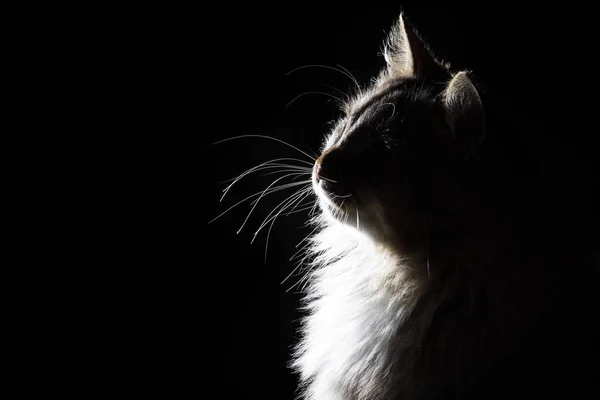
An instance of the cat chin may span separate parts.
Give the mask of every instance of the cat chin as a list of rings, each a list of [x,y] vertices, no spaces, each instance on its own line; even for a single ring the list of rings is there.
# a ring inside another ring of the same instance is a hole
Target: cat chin
[[[360,221],[356,216],[356,207],[352,204],[336,204],[326,198],[319,198],[319,204],[323,214],[326,218],[326,221],[330,223],[338,223],[355,229],[360,231],[360,226],[356,223]]]
[[[374,242],[389,243],[390,229],[385,224],[385,222],[378,213],[378,207],[372,204],[364,204],[359,208],[354,201],[348,201],[337,205],[326,196],[319,196],[319,203],[325,222],[331,225],[340,225],[344,227],[357,232],[369,238]]]
[[[347,197],[337,199],[333,198],[313,179],[313,189],[319,200],[319,204],[324,220],[329,224],[337,224],[357,232],[367,237],[374,242],[384,244],[388,244],[396,242],[396,236],[391,226],[387,223],[384,208],[376,196],[363,194],[358,198],[354,195]]]

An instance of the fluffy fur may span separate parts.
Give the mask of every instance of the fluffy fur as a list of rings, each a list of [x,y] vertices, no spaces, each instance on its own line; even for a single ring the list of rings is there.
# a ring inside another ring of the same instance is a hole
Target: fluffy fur
[[[305,338],[300,346],[295,365],[301,372],[303,381],[309,382],[305,398],[310,399],[332,399],[389,398],[394,371],[395,357],[410,358],[411,337],[405,337],[402,347],[397,349],[397,327],[401,327],[414,308],[422,290],[417,280],[411,277],[410,269],[403,266],[403,260],[395,253],[379,246],[361,233],[336,224],[324,222],[325,227],[315,238],[316,263],[320,265],[312,275],[307,308],[311,315],[305,322]]]

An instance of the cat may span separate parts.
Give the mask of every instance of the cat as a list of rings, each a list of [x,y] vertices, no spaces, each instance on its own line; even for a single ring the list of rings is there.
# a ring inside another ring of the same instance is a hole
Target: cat
[[[344,112],[326,138],[312,172],[312,184],[321,212],[312,221],[320,228],[311,239],[312,268],[309,272],[302,333],[291,365],[301,378],[300,396],[306,400],[398,400],[457,398],[504,398],[509,395],[539,394],[547,379],[556,379],[554,388],[576,393],[574,381],[559,387],[558,382],[567,377],[560,363],[569,356],[560,340],[571,341],[566,321],[572,304],[561,285],[576,285],[562,276],[560,266],[568,264],[569,256],[547,250],[561,248],[559,217],[551,206],[544,207],[546,192],[538,191],[523,168],[528,163],[503,157],[503,151],[519,143],[494,148],[494,139],[480,90],[469,71],[455,71],[449,64],[438,59],[402,13],[386,39],[383,54],[386,65],[373,82],[346,103]],[[546,376],[542,379],[535,379],[533,371]]]

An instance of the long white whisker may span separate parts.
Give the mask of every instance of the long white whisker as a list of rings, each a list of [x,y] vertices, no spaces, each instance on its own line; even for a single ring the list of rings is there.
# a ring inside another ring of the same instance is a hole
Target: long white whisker
[[[252,173],[270,169],[281,168],[287,168],[287,171],[297,171],[302,172],[306,174],[312,173],[312,169],[304,167],[299,167],[286,164],[268,164],[270,165],[258,166],[245,172],[237,177],[221,182],[222,183],[231,182],[223,191],[225,195],[235,184],[246,176]],[[220,199],[222,200],[224,196]]]
[[[244,138],[260,138],[272,140],[276,141],[292,148],[306,156],[313,161],[317,160],[315,158],[305,152],[301,150],[295,146],[280,139],[265,135],[248,134],[246,135],[241,135],[229,138],[224,139],[213,143],[209,145],[209,146],[223,143],[229,141]]]
[[[304,292],[309,280],[310,272],[316,268],[317,266],[316,264],[310,265],[309,263],[309,267],[308,269],[300,279],[285,292],[289,292],[291,290],[296,286],[301,285],[299,284],[303,283],[303,287],[299,291]],[[301,261],[300,263],[303,263],[304,261],[308,256],[308,253]]]
[[[281,203],[277,205],[265,219],[261,225],[255,233],[251,243],[255,240],[258,234],[265,226],[269,224],[269,222],[273,222],[280,214],[284,210],[296,201],[297,201],[298,197],[302,193],[297,193],[289,197]],[[271,216],[274,212],[278,212],[275,215]],[[279,212],[276,211],[279,210]],[[268,235],[267,238],[268,240]]]
[[[299,70],[307,68],[316,67],[328,69],[341,73],[353,81],[353,82],[357,87],[361,87],[360,86],[357,81],[350,73],[339,68],[334,67],[325,65],[313,64],[309,64],[311,65],[306,65],[299,67],[296,68],[287,73],[286,75],[289,75]]]
[[[277,210],[281,207],[282,211],[288,204],[288,202],[294,202],[299,197],[303,195],[307,191],[311,189],[310,186],[300,190],[289,196],[275,207],[267,216],[263,222],[254,234],[253,241],[261,230],[273,219],[272,215],[277,212]]]
[[[267,255],[268,245],[270,234],[271,231],[273,227],[277,217],[287,208],[297,200],[296,196],[292,201],[283,206],[280,210],[274,217],[268,230],[265,244],[265,248],[264,261],[266,262]],[[255,237],[258,232],[259,232],[261,228],[255,233]],[[302,194],[302,190],[299,195],[299,198]]]
[[[237,232],[239,234],[240,230],[241,231],[248,220],[254,209],[255,209],[259,202],[267,191],[275,184],[279,181],[289,176],[292,176],[297,174],[287,174],[283,176],[278,178],[271,183],[263,192],[263,193],[256,201],[245,219],[243,223]]]
[[[284,279],[280,284],[284,284],[302,265],[304,260],[306,259],[307,255],[305,254],[304,258],[298,262],[296,266]],[[308,247],[309,247],[311,243],[307,242],[304,246],[297,251],[290,259],[291,262],[294,258],[295,258],[303,251]],[[288,292],[291,288],[287,290]]]
[[[284,169],[282,170],[281,170],[270,172],[262,175],[265,176],[281,173],[286,172],[297,172],[295,173],[302,176],[311,175],[312,171],[308,171],[295,169]]]
[[[301,161],[303,160],[299,160],[288,158],[281,158],[279,159],[271,160],[260,164],[247,170],[236,178],[234,178],[232,183],[226,187],[223,191],[224,192],[220,200],[221,202],[225,196],[230,189],[241,179],[249,174],[259,170],[264,167],[268,167],[272,165],[279,165],[277,164],[271,164],[276,161],[287,160],[292,160]],[[312,168],[312,164],[305,161],[303,161],[311,166],[310,171]],[[300,168],[302,167],[297,167]]]
[[[345,199],[353,195],[351,194],[347,194],[349,195],[334,195],[333,198],[335,199],[339,198],[343,198]]]
[[[301,248],[297,250],[294,254],[289,260],[292,261],[296,258],[300,256],[301,252],[308,248],[311,244],[310,242],[306,242]]]
[[[312,172],[312,168],[296,166],[287,164],[268,164],[270,165],[262,166],[259,168],[254,169],[254,170],[250,173],[260,171],[265,169],[284,168],[292,169],[297,171]]]
[[[215,221],[222,216],[228,212],[232,209],[254,197],[259,195],[264,192],[262,190],[253,194],[239,201],[208,222],[209,224]],[[266,193],[266,195],[282,190],[290,188],[295,186],[302,185],[307,183],[307,181],[300,181],[298,182],[294,182],[286,184],[273,188]]]
[[[316,199],[314,203],[314,204],[309,214],[309,216],[313,216],[316,212],[316,209],[318,205],[318,201]]]
[[[348,94],[341,90],[333,86],[325,84],[320,84],[328,88],[336,91],[342,95],[347,98],[348,96]]]
[[[326,181],[332,182],[334,183],[338,183],[337,181],[321,176],[320,178]]]
[[[319,94],[324,95],[330,97],[334,99],[338,102],[338,106],[343,104],[343,100],[329,93],[317,91],[308,91],[303,93],[302,93],[293,98],[291,101],[286,104],[286,107],[289,107],[293,102],[302,97],[306,95],[313,94]]]
[[[316,226],[310,233],[295,246],[297,248],[301,244],[309,239],[312,235],[319,227],[320,226]],[[317,203],[315,200],[315,204]]]
[[[297,247],[306,240],[306,244],[301,247],[290,259],[291,262],[296,258],[311,245],[311,242],[308,240],[319,227],[317,226],[296,245]],[[284,284],[298,269],[302,267],[305,259],[309,256],[309,252],[305,252],[303,258],[299,261],[295,267],[284,279],[280,284]],[[286,290],[288,293],[298,282]]]
[[[300,168],[312,169],[313,164],[309,162],[297,159],[289,158],[281,158],[279,159],[269,160],[251,168],[245,171],[236,177],[223,181],[224,182],[229,182],[241,179],[242,177],[259,169],[264,167],[275,166],[286,166]],[[291,160],[304,163],[308,165],[307,167],[290,164],[280,162],[278,161]]]
[[[293,213],[297,206],[301,204],[312,192],[311,187],[309,186],[303,191],[303,195],[299,201],[297,203],[290,211],[286,213],[286,216],[291,214],[292,213]]]
[[[300,208],[294,209],[291,211],[285,213],[285,216],[291,215],[292,214],[301,212],[309,210],[313,207],[309,205],[306,205]],[[294,208],[298,206],[301,203],[298,203]],[[301,200],[302,201],[305,199]]]
[[[348,213],[343,210],[343,206],[345,202],[345,200],[343,200],[340,206],[339,210],[338,210],[341,215],[342,218],[340,218],[344,221],[344,225],[347,221],[347,219]]]
[[[356,86],[360,89],[360,86],[358,82],[354,76],[352,75],[350,71],[341,65],[337,64],[336,65],[336,66],[343,70],[343,71],[347,73],[347,74],[352,80]]]

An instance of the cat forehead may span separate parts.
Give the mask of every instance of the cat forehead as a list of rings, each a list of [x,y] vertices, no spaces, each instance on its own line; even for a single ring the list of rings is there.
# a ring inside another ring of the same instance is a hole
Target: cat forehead
[[[360,92],[348,101],[345,105],[344,110],[348,120],[354,123],[376,117],[383,113],[389,113],[390,109],[393,114],[402,114],[405,109],[410,106],[421,103],[431,103],[435,98],[432,94],[431,88],[426,85],[415,82],[408,82],[399,81],[394,84],[380,85],[375,85],[367,90]]]
[[[371,87],[366,90],[362,90],[348,100],[344,106],[344,110],[347,115],[355,115],[360,113],[366,109],[371,105],[373,105],[379,101],[388,101],[400,96],[400,88],[396,88],[392,85],[388,85],[385,87],[379,87],[375,86]]]
[[[341,138],[348,138],[352,133],[361,132],[365,129],[371,130],[385,127],[386,124],[398,119],[404,120],[413,116],[421,115],[430,112],[418,106],[425,104],[430,104],[435,98],[432,88],[423,83],[414,81],[408,84],[404,82],[398,82],[394,85],[374,87],[361,91],[345,104],[344,114],[335,124],[325,142],[325,148],[329,148]]]

